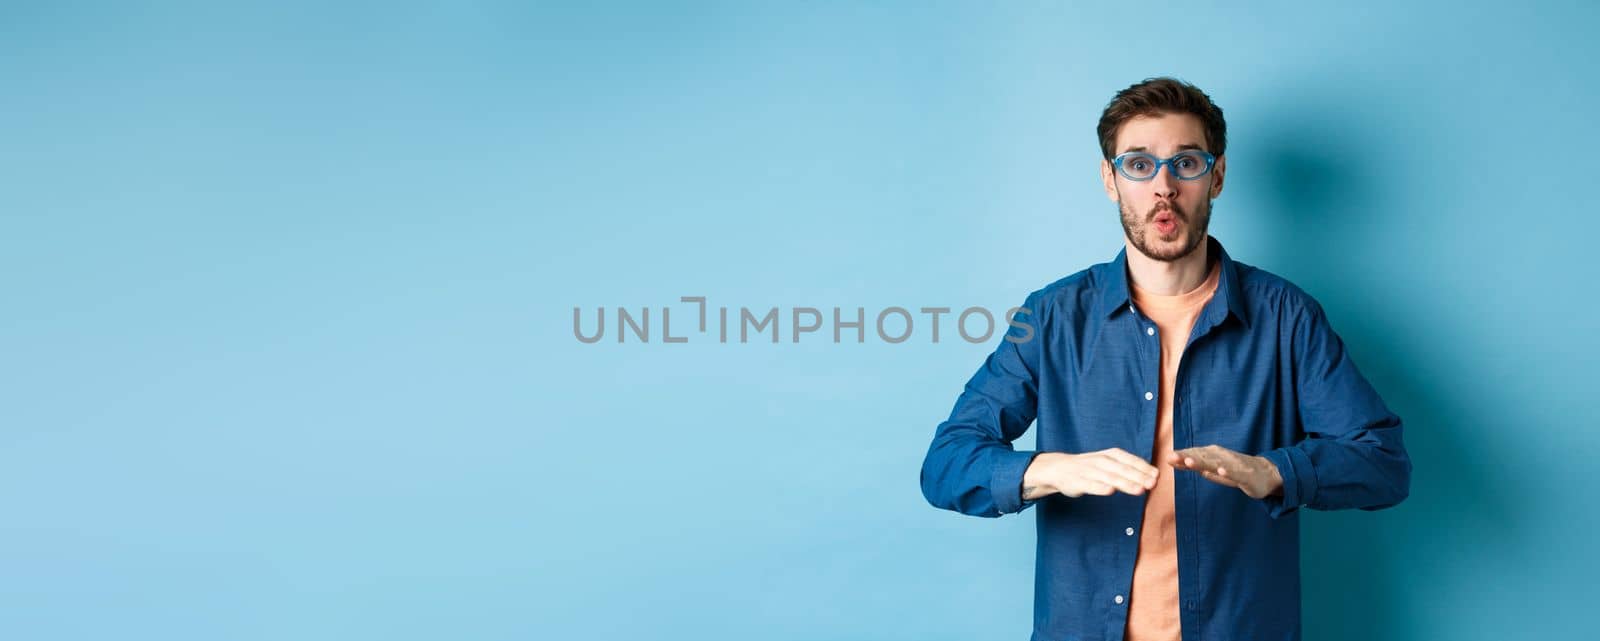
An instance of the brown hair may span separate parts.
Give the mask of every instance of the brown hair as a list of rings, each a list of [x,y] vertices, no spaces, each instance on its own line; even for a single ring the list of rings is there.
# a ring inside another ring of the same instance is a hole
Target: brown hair
[[[1215,105],[1207,95],[1192,84],[1171,77],[1147,78],[1118,92],[1104,109],[1096,130],[1105,160],[1113,159],[1117,132],[1123,123],[1138,116],[1154,116],[1171,113],[1191,114],[1199,118],[1204,128],[1206,150],[1216,156],[1223,156],[1226,145],[1226,125],[1221,108]]]

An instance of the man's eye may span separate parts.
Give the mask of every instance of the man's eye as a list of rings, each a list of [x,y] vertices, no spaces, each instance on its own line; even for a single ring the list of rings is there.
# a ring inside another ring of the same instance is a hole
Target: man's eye
[[[1134,170],[1140,172],[1148,171],[1150,165],[1147,161],[1137,160],[1130,165]]]
[[[1180,169],[1189,169],[1197,166],[1197,161],[1191,157],[1186,157],[1178,159],[1177,163]]]

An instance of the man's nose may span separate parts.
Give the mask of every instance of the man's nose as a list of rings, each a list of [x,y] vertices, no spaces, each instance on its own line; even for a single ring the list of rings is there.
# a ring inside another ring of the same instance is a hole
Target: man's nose
[[[1157,167],[1156,175],[1152,179],[1152,185],[1156,195],[1162,197],[1176,197],[1179,184],[1179,179],[1175,176],[1171,167],[1165,164]]]

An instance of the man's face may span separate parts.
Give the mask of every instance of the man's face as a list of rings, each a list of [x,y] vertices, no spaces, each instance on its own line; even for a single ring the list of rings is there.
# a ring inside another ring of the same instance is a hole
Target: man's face
[[[1142,182],[1129,180],[1116,171],[1110,161],[1102,161],[1101,171],[1107,196],[1118,204],[1123,228],[1130,243],[1146,256],[1159,261],[1175,261],[1192,253],[1206,237],[1211,213],[1211,202],[1221,191],[1225,168],[1225,157],[1218,157],[1210,173],[1196,180],[1180,180],[1164,165],[1152,180]],[[1156,117],[1137,117],[1124,123],[1118,132],[1113,157],[1129,151],[1140,151],[1165,159],[1185,149],[1205,148],[1204,126],[1199,118],[1189,114],[1164,114]]]

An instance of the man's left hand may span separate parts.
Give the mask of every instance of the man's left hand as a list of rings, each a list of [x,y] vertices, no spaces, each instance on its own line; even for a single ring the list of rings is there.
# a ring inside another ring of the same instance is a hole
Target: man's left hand
[[[1169,453],[1166,460],[1176,470],[1187,470],[1196,472],[1206,479],[1224,486],[1237,488],[1251,498],[1258,499],[1273,495],[1282,495],[1283,480],[1275,465],[1263,457],[1248,455],[1215,445],[1209,445],[1204,447],[1188,448]]]

